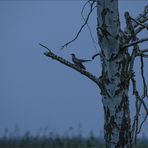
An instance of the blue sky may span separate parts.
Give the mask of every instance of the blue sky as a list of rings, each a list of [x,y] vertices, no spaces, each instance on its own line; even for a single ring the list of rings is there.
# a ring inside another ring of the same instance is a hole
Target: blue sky
[[[5,127],[6,127],[13,131],[15,124],[19,126],[21,132],[28,130],[36,134],[40,128],[44,128],[48,126],[49,131],[54,130],[61,134],[65,133],[69,127],[73,127],[76,132],[79,125],[82,124],[82,132],[86,135],[92,130],[97,135],[102,134],[103,126],[103,110],[101,100],[100,92],[96,85],[82,75],[63,65],[44,56],[43,53],[44,49],[39,46],[38,43],[42,43],[46,45],[57,54],[71,61],[70,53],[74,53],[79,57],[88,59],[97,52],[94,48],[87,28],[85,28],[76,42],[71,44],[66,50],[59,50],[64,43],[72,39],[83,22],[83,20],[80,14],[84,2],[78,1],[9,1],[0,1],[0,16],[1,20],[0,29],[0,69],[1,67],[0,82],[0,132],[3,132]],[[143,9],[147,2],[145,1],[122,1],[119,3],[119,7],[121,18],[121,22],[124,26],[125,21],[123,16],[125,11],[130,11],[133,16],[137,16]],[[89,71],[99,76],[100,72],[100,65],[98,59],[88,64],[86,66]],[[96,17],[94,12],[89,22],[95,37]],[[143,130],[148,129],[146,125],[145,125]],[[138,88],[142,88],[140,84]]]

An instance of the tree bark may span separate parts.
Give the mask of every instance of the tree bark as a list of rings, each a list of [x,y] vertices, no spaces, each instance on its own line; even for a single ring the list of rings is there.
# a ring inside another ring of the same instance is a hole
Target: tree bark
[[[132,73],[128,69],[130,58],[126,49],[122,50],[121,49],[122,44],[124,40],[121,34],[120,27],[119,15],[118,10],[118,0],[97,0],[97,17],[98,25],[97,23],[98,42],[101,48],[100,57],[102,65],[102,74],[100,78],[100,86],[104,111],[104,135],[107,148],[132,148],[131,131],[130,119],[129,100],[128,93],[129,83]]]
[[[148,115],[148,109],[143,99],[148,96],[147,93],[147,87],[144,75],[143,67],[144,67],[143,61],[143,57],[147,57],[148,49],[140,50],[138,44],[148,40],[148,38],[144,38],[138,41],[136,35],[145,28],[148,28],[146,24],[142,25],[142,29],[141,27],[137,28],[141,23],[145,23],[148,19],[148,6],[145,7],[144,14],[140,15],[137,19],[134,19],[130,16],[128,12],[125,13],[126,24],[126,28],[125,32],[121,31],[119,16],[118,7],[118,0],[89,0],[84,6],[82,12],[87,3],[91,4],[90,5],[90,11],[83,25],[82,25],[75,38],[62,46],[62,50],[63,49],[76,40],[84,27],[87,23],[91,13],[95,7],[93,7],[96,2],[97,6],[97,27],[98,43],[101,49],[101,51],[92,57],[93,60],[96,56],[100,56],[100,60],[102,65],[102,73],[100,77],[97,77],[93,74],[89,72],[85,69],[80,68],[77,64],[72,63],[61,57],[55,54],[48,48],[42,44],[38,44],[44,48],[49,51],[44,53],[46,56],[51,58],[77,71],[91,80],[100,87],[102,97],[102,101],[104,109],[104,135],[107,148],[132,148],[133,138],[134,138],[136,143],[136,137],[140,130]],[[134,61],[137,56],[141,56],[141,74],[144,88],[144,92],[142,96],[139,95],[134,77],[134,71],[133,67],[134,65]],[[128,93],[129,89],[129,83],[131,79],[133,87],[133,95],[135,95],[136,101],[136,106],[135,104],[136,111],[133,124],[131,130],[131,124]],[[142,104],[146,112],[145,118],[138,127],[138,120],[141,108],[141,104]],[[132,52],[129,56],[128,49],[129,46],[133,46]],[[138,25],[134,22],[138,22]],[[133,22],[130,20],[135,20]]]

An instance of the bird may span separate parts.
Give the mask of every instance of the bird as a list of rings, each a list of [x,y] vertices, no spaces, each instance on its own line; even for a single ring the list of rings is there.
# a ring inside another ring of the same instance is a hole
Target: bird
[[[85,70],[86,69],[84,65],[82,63],[91,61],[92,60],[87,60],[79,59],[76,57],[74,53],[70,54],[72,55],[72,60],[75,65]]]

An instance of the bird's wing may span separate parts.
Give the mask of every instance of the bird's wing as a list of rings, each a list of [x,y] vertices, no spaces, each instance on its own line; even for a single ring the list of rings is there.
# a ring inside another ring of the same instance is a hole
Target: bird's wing
[[[78,63],[80,64],[77,64],[80,68],[85,69],[86,69],[84,65],[82,63]]]

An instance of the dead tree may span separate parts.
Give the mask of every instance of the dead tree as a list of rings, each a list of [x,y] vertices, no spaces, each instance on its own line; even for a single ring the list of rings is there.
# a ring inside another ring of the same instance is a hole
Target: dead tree
[[[89,18],[92,11],[96,8],[97,12],[97,27],[96,31],[98,38],[98,43],[100,47],[100,52],[92,57],[94,60],[95,56],[100,56],[100,61],[102,65],[102,72],[101,76],[97,76],[83,69],[61,57],[55,54],[48,48],[42,44],[39,44],[43,47],[49,51],[43,53],[47,56],[77,71],[91,80],[96,83],[98,87],[101,91],[102,101],[104,109],[104,136],[107,148],[131,148],[136,140],[137,135],[140,131],[142,126],[146,119],[148,115],[148,109],[144,99],[148,97],[147,91],[147,87],[144,75],[144,64],[143,59],[148,57],[148,49],[140,49],[139,44],[148,41],[148,37],[140,39],[138,37],[139,32],[144,30],[148,31],[148,24],[146,24],[148,20],[148,6],[146,6],[142,14],[140,14],[136,19],[130,16],[129,12],[125,12],[126,27],[125,30],[121,30],[118,8],[118,0],[88,0],[84,6],[82,12],[85,7],[88,3],[90,6],[90,10],[86,18],[83,17],[84,23],[81,27],[74,39],[65,44],[62,48],[66,47],[77,39],[82,30],[86,25],[90,28],[87,23]],[[135,78],[134,63],[136,58],[140,58],[141,64],[141,73],[143,85],[143,94],[141,95],[137,89],[137,82]],[[132,84],[133,88],[133,94],[135,97],[135,104],[136,111],[133,123],[131,122],[129,102],[129,85]],[[143,121],[139,122],[139,117],[142,106],[145,111],[145,116]]]

